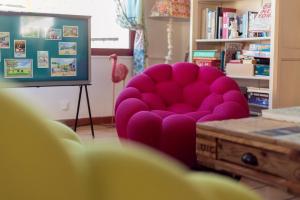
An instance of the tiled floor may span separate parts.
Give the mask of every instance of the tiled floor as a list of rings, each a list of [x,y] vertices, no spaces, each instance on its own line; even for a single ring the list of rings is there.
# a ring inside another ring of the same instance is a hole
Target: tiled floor
[[[249,187],[262,196],[264,200],[300,200],[300,197],[296,197],[281,190],[265,185],[265,184],[250,180],[251,179],[242,178],[241,182]],[[85,126],[83,127],[79,127],[77,132],[80,136],[84,142],[88,143],[103,139],[104,138],[116,138],[117,136],[115,128],[111,126],[95,126],[95,140],[92,139],[90,128],[89,126]]]

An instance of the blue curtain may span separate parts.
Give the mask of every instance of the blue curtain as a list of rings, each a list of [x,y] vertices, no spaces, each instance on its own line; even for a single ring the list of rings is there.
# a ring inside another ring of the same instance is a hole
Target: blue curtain
[[[144,69],[145,65],[146,49],[146,45],[145,28],[144,23],[143,4],[143,0],[115,0],[117,13],[117,22],[121,27],[136,31],[136,34],[134,44],[134,53],[133,57],[134,61],[134,65],[133,74],[137,74],[141,73]]]

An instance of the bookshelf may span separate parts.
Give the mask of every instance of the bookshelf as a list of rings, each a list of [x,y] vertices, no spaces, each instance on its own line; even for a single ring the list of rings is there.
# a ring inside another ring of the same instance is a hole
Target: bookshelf
[[[207,50],[224,49],[225,45],[229,43],[241,43],[247,48],[251,44],[270,44],[271,48],[270,55],[270,76],[229,76],[236,80],[241,87],[253,87],[262,88],[268,91],[269,99],[269,104],[268,108],[275,108],[295,106],[300,106],[300,77],[300,28],[299,24],[300,14],[299,10],[300,4],[299,0],[217,0],[191,0],[191,15],[190,38],[190,56],[194,50]],[[216,9],[217,7],[234,8],[239,16],[248,11],[259,11],[263,4],[270,2],[272,5],[272,22],[270,36],[266,37],[246,38],[222,39],[209,39],[203,38],[203,9]],[[249,104],[250,108],[256,105]]]

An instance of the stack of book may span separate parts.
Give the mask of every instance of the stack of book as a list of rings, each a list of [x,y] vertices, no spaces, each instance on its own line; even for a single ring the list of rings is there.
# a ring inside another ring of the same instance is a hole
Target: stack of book
[[[216,67],[220,68],[221,63],[220,58],[220,52],[217,50],[194,50],[192,53],[192,57],[193,63],[194,63],[201,67],[202,66],[209,66]]]
[[[202,10],[202,33],[201,35],[203,39],[228,39],[231,33],[230,26],[233,21],[236,21],[238,26],[237,29],[240,38],[259,37],[264,37],[269,36],[269,31],[261,32],[253,32],[254,27],[255,23],[255,18],[259,13],[255,11],[248,11],[242,15],[238,15],[236,8],[230,8],[218,7],[216,8],[206,8]]]
[[[246,64],[251,64],[255,65],[255,68],[254,75],[259,76],[270,76],[270,44],[250,44],[249,49],[250,50],[243,50],[243,54],[244,58],[243,63]]]

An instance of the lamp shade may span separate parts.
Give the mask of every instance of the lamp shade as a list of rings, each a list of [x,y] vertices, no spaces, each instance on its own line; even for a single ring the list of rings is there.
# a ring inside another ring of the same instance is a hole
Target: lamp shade
[[[154,5],[151,11],[151,17],[166,17],[185,18],[189,18],[190,16],[190,0],[157,0]]]

